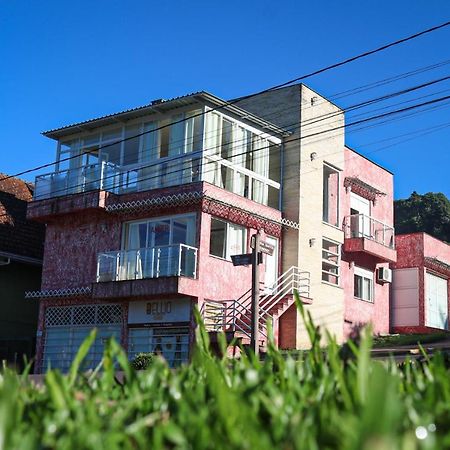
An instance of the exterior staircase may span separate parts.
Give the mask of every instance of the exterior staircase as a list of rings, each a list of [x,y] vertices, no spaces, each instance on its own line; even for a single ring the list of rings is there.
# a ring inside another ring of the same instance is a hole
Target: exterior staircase
[[[297,291],[301,298],[310,298],[310,272],[301,271],[298,267],[292,266],[278,278],[272,286],[265,286],[260,282],[259,305],[259,326],[260,348],[264,350],[267,340],[267,323],[271,321],[274,332],[275,343],[279,338],[277,333],[279,320],[283,313],[287,311],[294,302],[294,291]],[[246,345],[250,343],[251,333],[251,288],[236,300],[206,301],[202,304],[201,312],[205,326],[212,337],[219,332],[224,332],[228,340],[235,339]]]

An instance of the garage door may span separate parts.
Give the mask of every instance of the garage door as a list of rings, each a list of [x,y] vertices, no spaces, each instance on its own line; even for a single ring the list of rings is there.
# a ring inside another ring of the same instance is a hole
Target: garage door
[[[426,326],[441,329],[448,329],[448,304],[447,281],[448,280],[427,272],[426,277],[427,286],[426,289],[426,298],[425,321]]]
[[[49,307],[46,311],[45,322],[46,328],[44,336],[44,349],[42,365],[43,371],[51,367],[67,372],[81,344],[94,327],[98,330],[96,339],[83,363],[82,369],[88,369],[96,367],[102,359],[105,342],[111,337],[120,340],[122,324],[122,310],[120,305],[83,305],[81,306],[57,307]]]

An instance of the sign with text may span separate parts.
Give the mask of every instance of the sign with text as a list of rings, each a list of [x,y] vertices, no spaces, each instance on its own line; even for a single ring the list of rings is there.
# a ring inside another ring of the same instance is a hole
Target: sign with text
[[[266,255],[272,256],[275,248],[275,246],[264,241],[261,241],[259,250],[263,253],[268,254]]]
[[[259,251],[260,251],[270,256],[272,256],[275,249],[275,246],[272,245],[265,241],[260,241],[259,246]],[[251,239],[250,245],[253,250],[255,247],[255,236],[253,235]]]
[[[253,254],[249,253],[247,254],[233,255],[231,256],[232,262],[234,266],[247,266],[252,264],[252,255]]]
[[[163,299],[143,301],[134,301],[129,303],[128,322],[130,324],[157,323],[165,323],[186,322],[190,320],[191,304],[190,300],[185,298],[177,298],[173,299]]]

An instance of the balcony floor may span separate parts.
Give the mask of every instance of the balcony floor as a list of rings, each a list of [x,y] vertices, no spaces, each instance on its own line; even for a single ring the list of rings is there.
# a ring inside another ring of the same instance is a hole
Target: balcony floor
[[[172,276],[173,277],[164,277],[148,279],[117,281],[93,283],[92,288],[92,297],[96,299],[120,299],[139,298],[166,295],[182,295],[198,297],[199,285],[198,280],[193,278]]]
[[[383,245],[373,240],[367,238],[361,237],[356,237],[354,238],[345,238],[343,248],[346,253],[352,253],[356,252],[369,254],[377,259],[379,263],[389,262],[393,262],[393,263],[397,261],[397,255],[396,250]]]

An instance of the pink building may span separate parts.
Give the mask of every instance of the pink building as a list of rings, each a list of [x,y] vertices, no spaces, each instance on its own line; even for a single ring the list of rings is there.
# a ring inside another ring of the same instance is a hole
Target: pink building
[[[393,264],[392,305],[392,328],[394,332],[405,333],[425,333],[449,329],[450,287],[450,245],[443,242],[425,233],[412,233],[397,236],[396,240],[398,256],[397,263]]]
[[[346,148],[346,160],[344,172],[344,181],[343,208],[345,236],[342,261],[342,276],[345,299],[345,332],[347,336],[364,324],[371,323],[375,334],[389,334],[389,305],[390,275],[389,264],[396,262],[395,238],[393,224],[393,174],[351,149]]]
[[[199,308],[211,334],[221,330],[248,343],[250,328],[250,266],[232,266],[231,255],[250,253],[251,236],[258,231],[273,248],[273,255],[264,255],[261,266],[260,321],[261,345],[266,341],[266,320],[272,320],[276,342],[285,349],[307,346],[305,330],[293,303],[293,291],[297,289],[316,322],[342,341],[353,328],[372,321],[376,333],[389,331],[389,262],[395,261],[391,174],[345,146],[343,133],[320,140],[310,138],[311,130],[329,133],[345,120],[341,109],[302,84],[239,101],[232,105],[204,91],[165,101],[159,99],[145,106],[48,131],[44,135],[57,141],[56,171],[37,177],[34,200],[28,207],[28,217],[47,225],[41,290],[26,294],[41,303],[37,342],[37,370],[45,370],[49,365],[67,370],[77,347],[94,326],[99,334],[86,364],[91,367],[100,361],[105,337],[116,336],[132,359],[139,352],[161,352],[172,366],[188,360],[194,336],[193,307]]]

